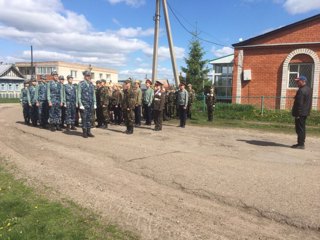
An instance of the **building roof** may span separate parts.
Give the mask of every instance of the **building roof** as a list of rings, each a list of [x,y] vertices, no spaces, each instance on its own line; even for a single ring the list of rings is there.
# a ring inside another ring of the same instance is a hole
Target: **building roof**
[[[24,80],[24,78],[23,76],[15,66],[16,65],[10,64],[1,64],[0,67],[0,79],[13,80]],[[9,75],[8,77],[8,73],[12,72],[11,71],[15,74],[13,75]]]
[[[234,54],[229,54],[231,55],[227,55],[219,58],[214,59],[208,63],[212,64],[229,64],[233,63],[234,59]]]
[[[311,17],[285,26],[277,29],[252,38],[246,40],[238,43],[233,44],[232,46],[236,48],[236,47],[240,47],[244,46],[249,45],[253,42],[270,36],[277,33],[287,30],[289,30],[296,27],[318,19],[320,19],[320,14],[318,14]]]
[[[81,69],[86,70],[90,67],[86,64],[74,63],[70,62],[58,61],[44,61],[42,62],[35,62],[33,63],[35,67],[49,66],[52,67],[54,66],[63,67],[77,68]],[[113,73],[117,73],[118,71],[114,69],[105,68],[101,67],[97,67],[93,66],[89,65],[92,69],[91,71],[105,71]],[[28,62],[18,62],[17,61],[16,66],[21,67],[30,67],[32,63]]]

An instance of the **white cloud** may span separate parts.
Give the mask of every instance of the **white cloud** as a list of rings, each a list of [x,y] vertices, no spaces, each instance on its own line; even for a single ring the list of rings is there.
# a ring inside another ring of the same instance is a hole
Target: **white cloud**
[[[135,7],[139,7],[145,4],[145,0],[108,0],[109,3],[112,4],[124,3],[130,6]]]
[[[214,46],[211,50],[211,52],[212,52],[214,56],[219,57],[221,57],[232,54],[234,53],[234,49],[230,47],[223,47],[219,49],[216,49]]]
[[[153,28],[149,28],[144,30],[140,27],[136,27],[138,28],[121,28],[116,32],[117,34],[118,35],[122,37],[130,37],[147,36],[152,36],[154,34],[154,30]]]
[[[304,13],[315,10],[319,10],[320,8],[320,1],[318,0],[286,0],[284,4],[283,5],[286,10],[291,14],[297,14]]]

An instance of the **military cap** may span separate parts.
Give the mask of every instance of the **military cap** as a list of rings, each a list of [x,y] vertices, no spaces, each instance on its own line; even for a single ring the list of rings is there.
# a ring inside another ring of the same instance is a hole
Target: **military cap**
[[[159,81],[155,81],[157,82],[154,84],[162,86],[164,84]]]
[[[74,78],[70,75],[67,75],[67,79]]]
[[[57,71],[52,71],[51,73],[52,77],[54,75],[58,75]]]
[[[39,79],[46,80],[46,75],[44,74],[43,74],[39,77],[41,78]]]
[[[131,85],[131,80],[127,79],[129,80],[127,80],[123,83],[128,84],[130,83]]]
[[[192,88],[192,84],[189,83],[187,86],[190,87],[191,86]]]
[[[106,83],[106,80],[104,79],[102,79],[101,82]]]
[[[59,80],[64,80],[64,76],[60,75],[59,78]]]
[[[102,81],[98,80],[97,79],[96,84],[100,84],[101,82]]]
[[[182,85],[186,86],[186,83],[182,81],[181,80],[180,85]]]
[[[30,82],[36,81],[36,80],[35,76],[31,76]]]
[[[83,75],[86,76],[91,76],[91,72],[87,70],[85,71],[83,71]]]
[[[152,85],[152,81],[150,79],[146,79],[145,83],[148,83],[148,81],[150,85]]]

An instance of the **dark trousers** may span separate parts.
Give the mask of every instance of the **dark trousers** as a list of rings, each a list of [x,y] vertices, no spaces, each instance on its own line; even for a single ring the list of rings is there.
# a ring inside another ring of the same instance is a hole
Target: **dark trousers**
[[[180,127],[184,127],[186,123],[187,115],[187,109],[184,108],[184,105],[180,105],[179,108],[179,113],[180,123]]]
[[[208,105],[210,106],[208,106],[207,104],[208,117],[208,121],[213,121],[213,106]]]
[[[85,129],[90,129],[92,125],[92,116],[94,113],[94,111],[93,106],[89,106],[91,105],[83,107],[86,109],[80,110],[80,112],[82,120],[82,128]]]
[[[45,126],[48,124],[49,113],[49,109],[48,102],[46,101],[39,101],[39,105],[38,110],[39,117],[38,117],[40,121],[40,125],[44,127]]]
[[[29,107],[30,108],[28,103],[23,103],[23,114],[25,122],[26,123],[30,123],[30,111]]]
[[[152,112],[154,113],[154,117],[155,129],[158,130],[162,130],[162,125],[163,115],[163,111],[155,110]]]
[[[30,113],[31,121],[33,126],[37,126],[38,116],[38,108],[35,103],[31,105],[33,106],[31,107],[30,108]]]
[[[99,106],[98,104],[96,111],[97,122],[100,127],[104,122],[103,110],[100,104],[100,106]]]
[[[152,115],[151,106],[149,106],[146,104],[144,104],[145,114],[146,123],[147,125],[151,125]]]
[[[115,106],[113,110],[114,112],[114,120],[115,124],[121,124],[122,120],[122,111],[120,107],[118,105],[117,107]]]
[[[137,105],[139,106],[136,106],[134,110],[135,112],[135,124],[137,125],[141,125],[141,105]]]
[[[306,131],[305,127],[307,116],[300,116],[299,118],[295,118],[295,129],[298,137],[297,138],[298,145],[304,145],[306,136]]]
[[[66,119],[66,109],[63,105],[61,108],[61,125],[60,123],[61,127],[63,127]]]

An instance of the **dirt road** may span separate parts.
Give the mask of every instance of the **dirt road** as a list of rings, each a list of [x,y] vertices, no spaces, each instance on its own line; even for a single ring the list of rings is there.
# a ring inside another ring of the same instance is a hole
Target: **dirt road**
[[[134,135],[128,136],[122,133],[124,126],[110,126],[110,130],[94,129],[95,138],[83,139],[79,130],[71,135],[60,132],[52,132],[24,125],[18,122],[22,119],[20,105],[1,105],[0,106],[0,150],[2,156],[6,156],[9,162],[13,162],[27,178],[45,185],[85,207],[93,209],[106,218],[128,229],[136,232],[144,239],[204,239],[320,239],[320,139],[307,137],[306,150],[296,150],[288,147],[295,142],[295,135],[288,135],[236,129],[222,129],[187,126],[186,130],[173,126],[164,126],[163,132],[155,132],[146,127],[136,129]]]

